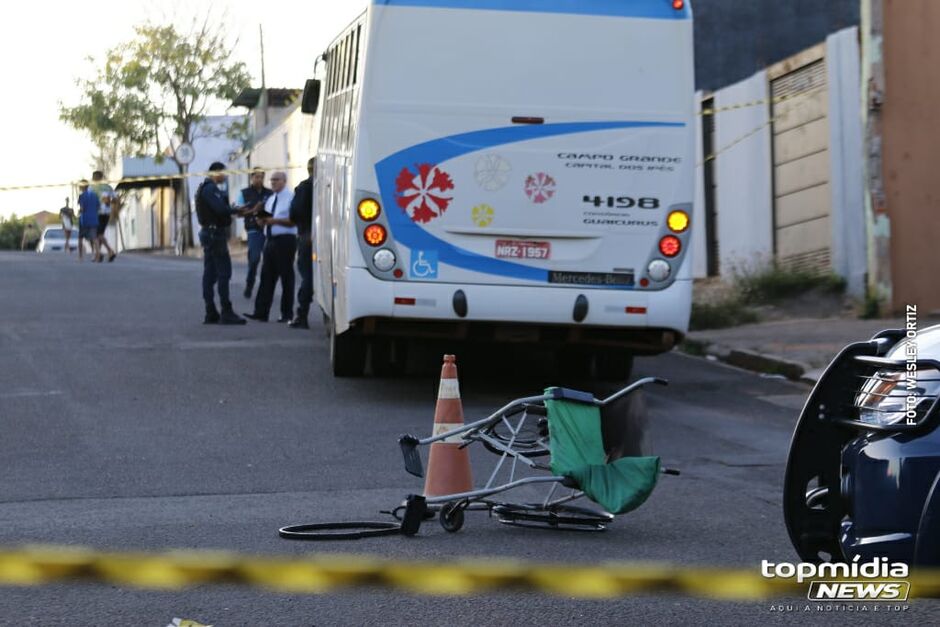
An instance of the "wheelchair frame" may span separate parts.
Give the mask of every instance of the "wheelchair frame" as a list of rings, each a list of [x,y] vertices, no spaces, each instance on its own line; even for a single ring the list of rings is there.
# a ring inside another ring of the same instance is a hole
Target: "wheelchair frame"
[[[496,514],[500,522],[510,524],[537,523],[533,525],[554,528],[575,528],[602,531],[613,518],[613,514],[565,505],[586,495],[568,477],[553,475],[516,478],[519,463],[531,470],[551,472],[551,467],[538,462],[535,458],[552,454],[547,434],[538,433],[534,440],[523,440],[524,446],[519,445],[520,435],[531,416],[543,417],[548,414],[543,402],[550,400],[569,400],[604,407],[649,384],[668,385],[667,380],[649,377],[635,382],[604,399],[597,399],[592,394],[564,388],[553,388],[549,394],[520,398],[512,401],[486,418],[432,437],[420,439],[412,435],[402,435],[399,440],[407,472],[417,477],[425,477],[418,448],[457,437],[463,440],[462,448],[478,441],[500,458],[483,488],[460,493],[424,497],[410,496],[405,518],[414,521],[424,517],[425,509],[440,509],[440,521],[445,530],[453,532],[462,528],[464,511],[468,509],[484,509]],[[543,502],[536,504],[513,504],[494,501],[489,498],[525,485],[552,484]],[[509,479],[501,484],[496,481],[506,462],[510,457],[512,461],[508,471]],[[508,437],[496,437],[495,430],[500,424],[508,430]],[[558,487],[570,488],[571,493],[555,498]],[[667,474],[679,474],[675,471],[662,470]],[[511,420],[521,413],[517,421]]]

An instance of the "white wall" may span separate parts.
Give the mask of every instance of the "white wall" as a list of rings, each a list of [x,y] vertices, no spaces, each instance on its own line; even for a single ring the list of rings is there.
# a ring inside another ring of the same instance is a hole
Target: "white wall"
[[[692,235],[692,269],[694,278],[707,278],[707,252],[704,171],[703,120],[702,115],[696,115],[695,124],[696,147],[695,190],[692,221],[693,228]],[[702,92],[697,92],[695,98],[697,112],[701,112]]]
[[[271,170],[285,170],[288,176],[288,185],[291,189],[307,178],[306,165],[309,158],[316,155],[319,133],[319,116],[303,115],[298,102],[288,111],[266,128],[261,130],[261,135],[255,139],[254,147],[247,153],[240,153],[229,165],[230,169],[243,170],[256,167],[267,169],[265,183],[268,187]],[[229,180],[231,197],[234,201],[239,190],[249,185],[249,177],[247,173],[230,176]],[[242,239],[246,238],[240,220],[235,234]]]
[[[719,155],[715,164],[717,191],[717,224],[720,258],[719,273],[728,278],[736,268],[749,267],[773,259],[773,224],[771,135],[768,105],[759,105],[718,113],[716,119],[715,146]],[[715,97],[716,108],[769,99],[769,85],[766,72],[761,71],[750,78],[716,92]]]
[[[860,74],[860,54],[857,28],[851,27],[827,37],[827,76],[829,91],[832,247],[832,270],[846,279],[848,293],[859,298],[864,297],[867,268],[864,184],[864,155]]]
[[[123,233],[123,241],[116,233],[112,239],[109,226],[109,241],[115,246],[114,241],[121,245],[121,250],[148,249],[159,245],[157,238],[159,226],[156,222],[158,218],[159,206],[156,210],[157,216],[151,209],[154,203],[158,201],[150,189],[142,188],[129,190],[124,193],[124,200],[119,213],[121,226]]]
[[[231,139],[225,136],[225,131],[233,123],[241,120],[243,116],[208,116],[203,124],[209,128],[208,132],[221,135],[216,137],[201,137],[193,142],[195,157],[194,161],[189,165],[189,172],[199,173],[208,171],[209,166],[214,162],[228,163],[230,156],[243,147],[240,141]],[[193,234],[197,234],[200,228],[195,210],[194,200],[196,191],[203,179],[199,177],[190,177],[188,190],[192,209],[191,213]],[[230,188],[230,199],[234,200],[237,189],[234,193]],[[200,130],[200,134],[207,132]]]
[[[258,167],[285,170],[288,176],[288,185],[293,188],[307,177],[306,166],[308,159],[316,154],[318,130],[314,116],[303,114],[298,103],[292,111],[277,125],[265,131],[263,136],[258,138],[250,153],[251,167]]]

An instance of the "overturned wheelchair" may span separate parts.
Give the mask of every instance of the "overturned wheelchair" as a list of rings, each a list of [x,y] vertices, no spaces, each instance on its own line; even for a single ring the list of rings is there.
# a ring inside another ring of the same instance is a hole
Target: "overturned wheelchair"
[[[439,522],[446,531],[455,532],[462,528],[467,510],[486,510],[504,524],[541,528],[603,531],[616,514],[623,514],[640,507],[650,496],[661,474],[679,475],[679,471],[662,468],[660,458],[638,455],[635,429],[605,429],[600,410],[623,399],[630,407],[643,406],[631,394],[650,384],[667,385],[665,380],[645,377],[602,400],[596,399],[592,394],[563,388],[549,388],[541,395],[514,400],[482,420],[445,430],[436,425],[435,435],[424,439],[406,434],[399,439],[407,472],[418,477],[425,475],[419,447],[450,446],[462,450],[477,443],[497,457],[494,467],[483,487],[452,493],[408,496],[401,532],[412,536],[432,511],[439,510]],[[547,493],[542,498],[511,502],[496,499],[509,492],[526,491],[530,496],[536,487],[547,487]],[[580,499],[588,499],[603,509],[572,505]]]

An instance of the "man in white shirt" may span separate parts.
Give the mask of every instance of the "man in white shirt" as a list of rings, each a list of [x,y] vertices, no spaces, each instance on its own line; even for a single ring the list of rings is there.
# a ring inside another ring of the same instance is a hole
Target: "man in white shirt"
[[[270,181],[273,193],[265,203],[265,213],[256,220],[266,230],[266,239],[262,262],[260,283],[255,302],[254,312],[246,314],[247,318],[261,322],[268,321],[277,282],[281,281],[281,314],[278,322],[289,322],[293,315],[294,293],[294,264],[297,248],[297,228],[290,219],[290,208],[294,193],[288,189],[286,172],[277,171],[272,174]]]

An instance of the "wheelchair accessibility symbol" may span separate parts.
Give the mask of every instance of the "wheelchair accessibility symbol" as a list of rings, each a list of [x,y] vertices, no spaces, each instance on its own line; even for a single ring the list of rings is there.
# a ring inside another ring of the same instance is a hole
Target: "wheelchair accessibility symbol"
[[[437,251],[414,250],[411,257],[410,274],[411,278],[428,279],[438,279],[438,256]]]

